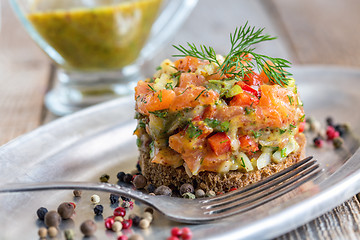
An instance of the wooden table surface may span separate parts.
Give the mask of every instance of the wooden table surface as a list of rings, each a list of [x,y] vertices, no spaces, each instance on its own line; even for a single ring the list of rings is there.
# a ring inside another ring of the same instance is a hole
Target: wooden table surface
[[[278,39],[272,47],[263,47],[264,51],[274,56],[289,58],[294,64],[315,64],[338,65],[355,68],[360,68],[360,32],[358,28],[360,21],[360,1],[356,0],[289,0],[243,0],[239,1],[233,0],[218,1],[214,0],[199,0],[197,7],[180,30],[178,36],[144,67],[145,74],[150,74],[161,59],[168,57],[175,52],[170,46],[177,43],[194,42],[200,42],[217,47],[219,52],[225,52],[228,46],[228,34],[248,20],[253,25],[265,27],[267,32],[273,35],[278,35]],[[51,87],[53,83],[54,68],[45,54],[41,51],[27,34],[14,15],[7,0],[1,0],[2,19],[0,37],[0,145],[1,145],[56,118],[45,109],[43,99],[45,94]],[[304,225],[278,238],[280,239],[360,239],[360,205],[358,200],[355,196],[327,213]]]

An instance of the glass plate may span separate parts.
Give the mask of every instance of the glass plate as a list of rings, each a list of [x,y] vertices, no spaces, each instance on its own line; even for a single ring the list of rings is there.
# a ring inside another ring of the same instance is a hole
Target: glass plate
[[[349,134],[342,149],[334,150],[332,144],[327,142],[324,148],[318,149],[308,146],[306,155],[315,155],[324,170],[319,178],[300,187],[278,199],[242,214],[208,224],[196,225],[189,225],[193,233],[195,239],[218,239],[222,237],[229,239],[251,238],[256,239],[270,238],[283,234],[331,209],[354,195],[360,187],[360,165],[358,149],[359,143],[354,136],[360,133],[360,112],[355,109],[360,103],[360,71],[356,70],[328,67],[294,67],[293,72],[298,84],[307,116],[315,117],[324,123],[327,116],[331,116],[339,123],[348,122],[352,127],[353,134]],[[97,181],[103,173],[110,174],[110,183],[116,183],[116,172],[121,171],[127,172],[135,169],[138,154],[133,133],[135,127],[133,98],[124,98],[102,104],[52,122],[14,140],[0,148],[0,183],[21,182],[69,181]],[[97,223],[96,239],[116,239],[116,234],[105,230],[103,219],[94,217],[90,196],[95,192],[85,190],[81,199],[74,199],[71,191],[43,191],[41,192],[0,194],[1,207],[0,222],[0,239],[36,239],[38,227],[44,224],[36,218],[36,210],[42,206],[55,211],[60,203],[66,201],[74,201],[77,205],[75,216],[70,220],[61,222],[60,229],[73,228],[77,239],[83,238],[78,226],[86,219],[94,219]],[[143,235],[145,239],[166,239],[170,234],[170,229],[175,226],[185,227],[185,225],[169,221],[162,215],[156,212],[150,229],[144,230],[134,227],[130,230],[124,230],[123,234],[130,235],[135,232]],[[104,207],[104,218],[111,215],[115,206],[110,205],[109,194],[96,192],[99,196]],[[131,213],[141,214],[145,206],[137,202]],[[308,145],[312,145],[312,136],[308,136]],[[59,232],[58,239],[64,239],[63,233]]]

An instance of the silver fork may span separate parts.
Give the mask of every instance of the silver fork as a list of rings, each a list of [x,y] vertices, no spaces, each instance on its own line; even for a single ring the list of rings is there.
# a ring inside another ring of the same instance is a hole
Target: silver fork
[[[138,200],[151,206],[168,217],[170,219],[178,222],[191,223],[202,223],[211,221],[248,211],[274,199],[292,190],[317,176],[321,170],[317,161],[310,157],[308,157],[295,164],[261,181],[231,192],[217,196],[208,198],[192,200],[165,196],[152,196],[146,193],[134,189],[128,185],[117,185],[105,183],[71,182],[56,182],[9,184],[5,186],[0,186],[0,193],[11,192],[38,191],[46,190],[69,189],[75,189],[103,191],[117,194]]]

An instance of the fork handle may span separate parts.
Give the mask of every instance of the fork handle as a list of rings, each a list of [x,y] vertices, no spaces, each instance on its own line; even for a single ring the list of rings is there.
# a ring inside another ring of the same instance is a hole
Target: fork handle
[[[106,183],[77,182],[36,182],[34,183],[11,183],[4,185],[0,185],[0,193],[23,192],[39,191],[50,190],[73,190],[77,189],[86,190],[90,190],[106,192],[119,194],[119,195],[135,199],[142,202],[152,205],[149,201],[151,196],[142,192],[138,190],[134,190],[130,187],[112,184]]]

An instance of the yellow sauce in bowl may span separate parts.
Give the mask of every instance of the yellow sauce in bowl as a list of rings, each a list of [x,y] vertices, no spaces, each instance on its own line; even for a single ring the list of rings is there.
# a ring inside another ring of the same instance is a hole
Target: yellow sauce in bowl
[[[130,64],[135,61],[148,37],[151,27],[158,13],[162,0],[140,0],[138,1],[128,1],[115,5],[90,8],[76,8],[68,10],[54,10],[38,11],[31,13],[27,16],[29,20],[42,38],[54,49],[58,52],[64,60],[63,68],[67,70],[93,71],[119,69]]]

